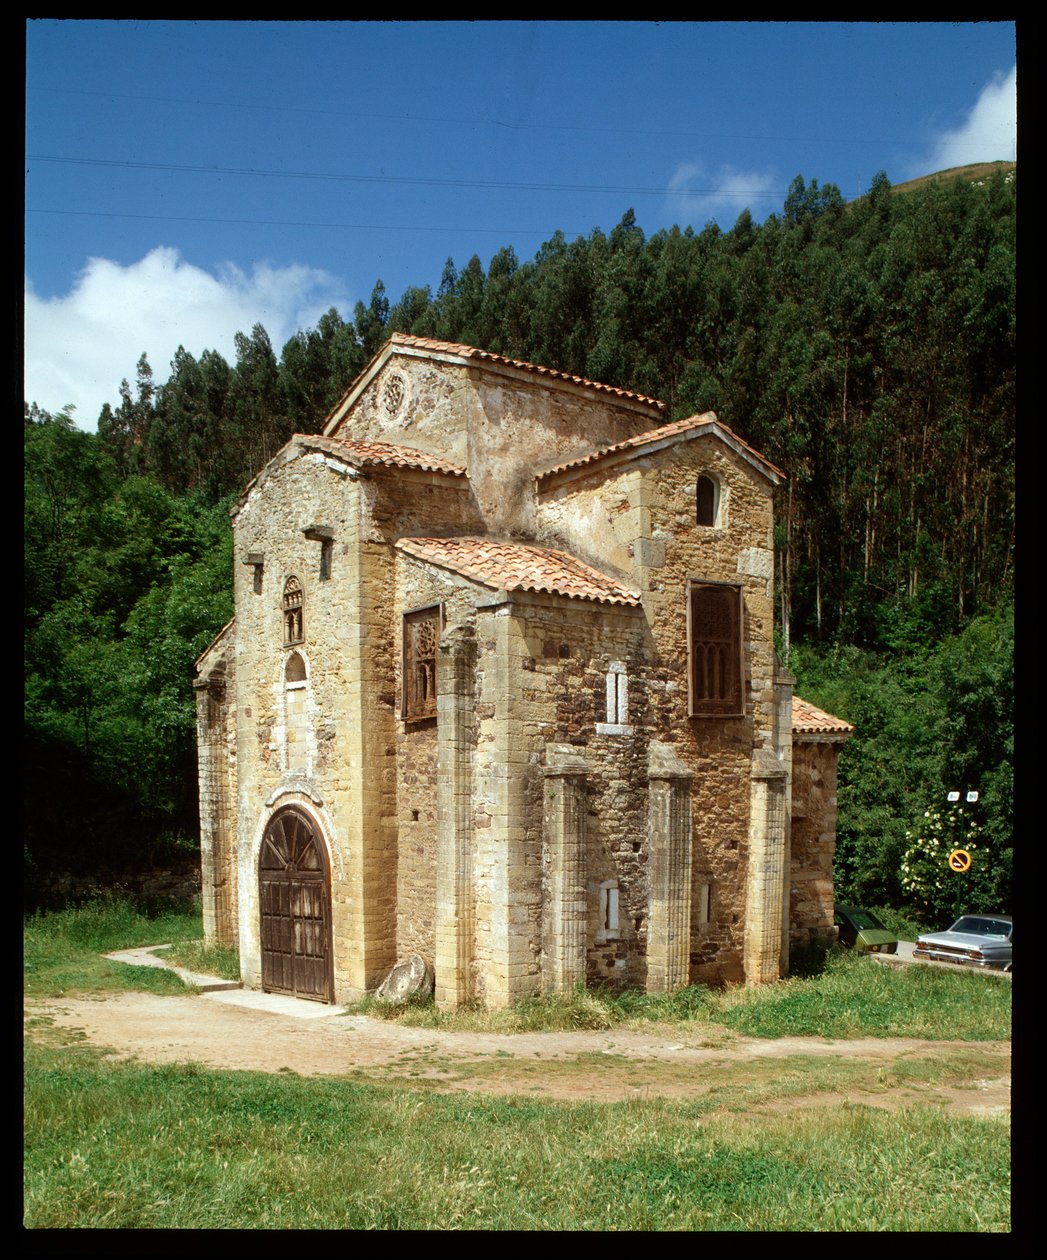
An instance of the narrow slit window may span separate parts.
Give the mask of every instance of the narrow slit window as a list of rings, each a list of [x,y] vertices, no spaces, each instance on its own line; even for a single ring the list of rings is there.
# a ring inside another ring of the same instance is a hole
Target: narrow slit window
[[[607,722],[614,724],[625,724],[628,719],[628,677],[622,664],[615,661],[611,666],[606,678]]]
[[[697,524],[702,526],[713,527],[719,524],[720,488],[716,480],[708,475],[702,474],[697,478],[696,495],[696,506]]]
[[[629,709],[629,680],[625,665],[621,662],[611,662],[605,677],[605,700],[606,722],[596,724],[597,733],[624,735],[633,733],[633,728],[628,725]]]
[[[617,881],[611,880],[602,882],[599,888],[599,927],[597,933],[597,943],[617,938],[620,933],[620,906],[619,887]]]
[[[619,926],[619,891],[617,887],[611,887],[606,890],[606,900],[604,918],[604,928],[608,931],[617,931]]]
[[[284,670],[285,742],[285,769],[291,771],[307,771],[308,765],[310,736],[307,709],[308,676],[304,658],[298,651],[292,651],[287,657]]]

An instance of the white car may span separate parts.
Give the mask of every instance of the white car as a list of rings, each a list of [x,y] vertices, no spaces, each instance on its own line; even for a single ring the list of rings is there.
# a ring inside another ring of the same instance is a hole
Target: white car
[[[963,915],[946,931],[920,935],[913,953],[913,959],[949,962],[1010,972],[1012,968],[1012,917],[1005,914]]]

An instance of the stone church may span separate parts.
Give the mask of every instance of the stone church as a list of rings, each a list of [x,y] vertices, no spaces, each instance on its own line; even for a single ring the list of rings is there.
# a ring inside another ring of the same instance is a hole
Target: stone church
[[[296,435],[247,487],[234,508],[235,617],[196,663],[205,929],[210,938],[239,946],[245,985],[322,1001],[351,1001],[374,989],[397,960],[418,953],[434,967],[437,1003],[506,1005],[528,994],[600,983],[664,992],[692,982],[769,982],[786,973],[790,948],[832,933],[837,751],[853,728],[792,695],[793,679],[774,658],[772,493],[784,475],[710,412],[666,425],[665,404],[642,395],[464,345],[394,334],[329,414],[322,436]]]

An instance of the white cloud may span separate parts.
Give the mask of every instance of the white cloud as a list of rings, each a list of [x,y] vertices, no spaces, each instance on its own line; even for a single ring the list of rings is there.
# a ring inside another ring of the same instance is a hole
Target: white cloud
[[[768,193],[780,201],[781,179],[770,171],[741,171],[729,165],[722,165],[716,172],[708,172],[701,162],[683,162],[678,165],[669,182],[672,191],[668,201],[668,209],[675,222],[702,227],[712,218],[723,228],[730,228],[744,209],[749,208],[756,220],[761,220],[769,208]]]
[[[984,88],[963,124],[955,130],[944,133],[936,141],[928,159],[918,164],[913,174],[923,174],[974,163],[1003,160],[1014,161],[1016,152],[1016,67],[1005,75],[998,75]]]
[[[119,404],[119,384],[124,377],[133,380],[138,359],[146,351],[157,383],[167,380],[171,359],[180,344],[195,356],[210,348],[235,361],[234,336],[262,322],[278,356],[286,340],[299,328],[310,326],[332,305],[345,309],[348,300],[335,278],[321,270],[298,265],[278,267],[266,262],[254,264],[249,275],[232,263],[224,264],[216,276],[183,260],[175,248],[159,247],[128,267],[103,258],[90,258],[68,294],[48,299],[39,298],[27,276],[25,303],[25,398],[52,412],[72,402],[79,426],[93,430],[103,403]]]

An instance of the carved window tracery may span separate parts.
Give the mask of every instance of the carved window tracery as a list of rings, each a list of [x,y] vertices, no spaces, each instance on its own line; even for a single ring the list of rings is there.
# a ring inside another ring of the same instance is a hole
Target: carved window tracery
[[[303,591],[299,579],[292,574],[285,582],[282,602],[284,630],[284,641],[286,645],[302,642],[304,638],[303,607]]]
[[[436,716],[436,653],[442,626],[442,613],[440,605],[405,614],[403,629],[403,656],[401,717],[406,721],[419,721]]]
[[[739,716],[744,713],[743,694],[742,638],[743,608],[741,587],[729,584],[690,581],[688,585],[688,627],[690,710],[692,716]]]

